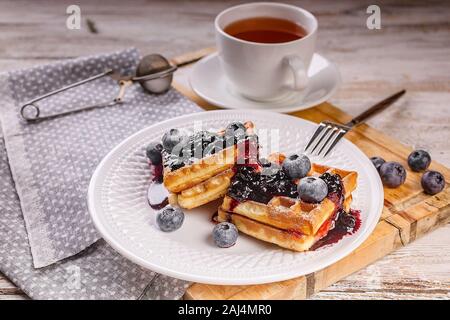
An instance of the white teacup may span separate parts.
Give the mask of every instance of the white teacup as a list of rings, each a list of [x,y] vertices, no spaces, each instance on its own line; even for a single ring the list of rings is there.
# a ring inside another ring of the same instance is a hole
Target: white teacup
[[[223,71],[235,91],[247,98],[260,101],[277,100],[288,92],[304,90],[308,80],[307,73],[315,48],[318,25],[316,18],[309,12],[301,8],[291,5],[276,3],[251,3],[231,7],[221,12],[215,19],[216,42]],[[265,17],[285,19],[298,24],[305,29],[307,35],[294,41],[278,43],[261,43],[242,40],[228,34],[223,30],[232,23],[241,20],[256,17]]]

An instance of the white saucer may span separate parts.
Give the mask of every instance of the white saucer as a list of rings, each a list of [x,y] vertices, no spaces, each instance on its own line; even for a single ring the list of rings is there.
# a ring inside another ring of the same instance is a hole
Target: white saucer
[[[189,76],[189,82],[195,93],[205,100],[212,104],[223,108],[232,109],[254,109],[278,112],[291,112],[305,109],[319,104],[325,101],[331,97],[340,85],[341,79],[339,71],[337,66],[319,54],[314,54],[308,73],[309,81],[307,88],[301,93],[294,92],[290,93],[276,101],[262,102],[247,99],[235,92],[226,78],[222,71],[217,53],[204,58],[195,64]]]

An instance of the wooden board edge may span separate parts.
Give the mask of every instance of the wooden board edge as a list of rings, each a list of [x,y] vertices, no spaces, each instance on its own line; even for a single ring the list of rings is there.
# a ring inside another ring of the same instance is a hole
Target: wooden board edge
[[[312,274],[289,280],[280,282],[259,285],[243,286],[220,286],[197,283],[188,288],[184,298],[194,300],[219,299],[230,299],[234,300],[245,299],[304,299],[348,275],[359,270],[391,252],[403,244],[400,239],[399,231],[393,226],[384,221],[380,221],[374,231],[364,243],[348,256],[326,268]]]
[[[195,62],[208,55],[216,51],[216,47],[208,47],[196,51],[190,52],[171,58],[170,61],[173,64],[179,67],[182,67]]]
[[[450,221],[450,204],[448,200],[450,196],[450,190],[444,192],[412,206],[405,211],[393,214],[378,223],[374,231],[364,243],[352,253],[329,267],[309,275],[290,280],[262,285],[244,286],[214,286],[202,284],[195,284],[187,290],[185,298],[192,299],[278,299],[304,299],[372,263],[400,247],[406,245],[442,225]]]

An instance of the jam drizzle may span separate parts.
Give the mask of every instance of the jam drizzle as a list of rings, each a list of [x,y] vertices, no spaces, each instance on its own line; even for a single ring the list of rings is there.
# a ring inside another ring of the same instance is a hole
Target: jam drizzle
[[[335,243],[342,239],[344,236],[355,233],[359,228],[361,224],[360,211],[351,209],[348,213],[343,210],[343,206],[345,190],[340,176],[336,174],[325,173],[320,176],[327,184],[329,191],[327,198],[335,203],[335,209],[330,219],[323,224],[318,231],[317,236],[319,239],[310,249],[312,251]]]
[[[295,198],[298,196],[296,184],[290,180],[285,172],[281,167],[269,174],[261,174],[266,168],[264,165],[258,164],[258,166],[238,165],[235,166],[235,175],[234,175],[227,194],[238,203],[244,201],[251,200],[266,204],[275,196],[286,196],[291,198]]]
[[[247,166],[251,167],[256,170],[260,170],[261,166],[259,158],[259,145],[258,138],[256,135],[248,136],[244,139],[237,142],[237,157],[236,166]]]
[[[236,200],[233,198],[231,198],[230,209],[230,211],[232,211],[238,206],[240,202]]]
[[[151,208],[155,210],[159,210],[163,208],[169,204],[168,198],[169,194],[168,190],[165,187],[163,183],[163,165],[150,165],[153,170],[153,176],[147,192],[147,199],[149,204]]]
[[[361,225],[360,211],[352,209],[348,213],[342,210],[339,213],[337,218],[334,222],[335,226],[322,238],[317,241],[309,250],[316,250],[323,247],[336,243],[344,237],[344,236],[353,234],[358,231]]]

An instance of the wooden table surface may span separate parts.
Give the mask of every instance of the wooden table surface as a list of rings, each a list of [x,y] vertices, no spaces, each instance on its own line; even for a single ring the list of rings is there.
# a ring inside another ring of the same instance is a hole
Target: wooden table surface
[[[450,10],[450,1],[376,1],[381,9],[381,30],[369,30],[366,26],[366,8],[373,1],[285,1],[304,7],[316,15],[319,21],[318,51],[339,64],[344,84],[330,101],[350,114],[355,114],[377,100],[401,88],[407,89],[408,93],[403,100],[368,123],[409,145],[429,150],[433,158],[446,165],[450,165]],[[0,72],[80,56],[115,50],[135,45],[143,53],[159,52],[168,57],[214,45],[213,18],[220,11],[238,2],[234,1],[106,1],[97,3],[93,1],[34,1],[0,0]],[[311,298],[315,299],[450,299],[450,223],[443,227],[339,282]],[[66,29],[66,7],[74,3],[81,5],[82,30]],[[25,295],[0,274],[0,299],[24,299]],[[98,33],[91,32],[86,24],[87,18],[94,23]]]

